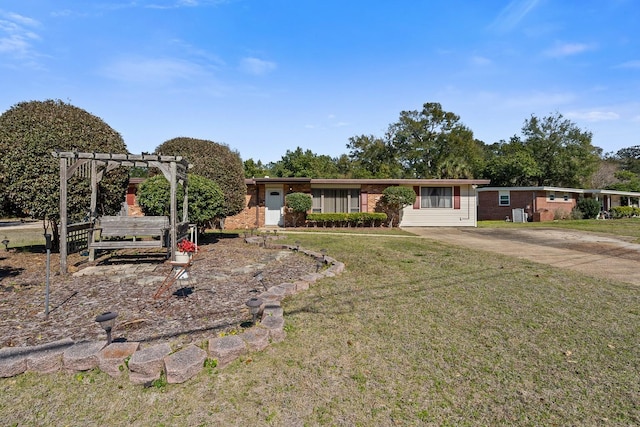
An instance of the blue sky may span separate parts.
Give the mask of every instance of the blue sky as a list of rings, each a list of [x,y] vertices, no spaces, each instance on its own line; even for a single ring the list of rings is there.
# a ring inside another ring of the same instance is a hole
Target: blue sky
[[[0,0],[0,113],[21,101],[61,99],[100,117],[121,134],[130,152],[152,151],[165,140],[180,136],[207,139],[227,144],[245,159],[275,161],[297,146],[334,157],[347,152],[348,137],[365,134],[381,136],[402,110],[419,110],[425,102],[439,102],[446,111],[456,112],[477,138],[488,144],[519,134],[525,120],[533,114],[540,118],[557,112],[593,134],[593,144],[608,152],[640,144],[640,4],[635,0],[435,0],[429,1],[287,0]]]

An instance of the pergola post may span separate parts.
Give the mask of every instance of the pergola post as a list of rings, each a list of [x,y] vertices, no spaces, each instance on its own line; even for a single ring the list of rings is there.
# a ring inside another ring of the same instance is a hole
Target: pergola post
[[[170,233],[171,255],[171,260],[175,260],[176,249],[177,239],[177,226],[176,228],[177,220],[177,181],[176,176],[177,172],[176,163],[171,161],[170,166]]]
[[[62,273],[67,273],[67,188],[68,184],[67,169],[67,159],[62,157],[59,159],[60,169],[60,203],[59,207],[60,221],[59,237],[60,267]]]

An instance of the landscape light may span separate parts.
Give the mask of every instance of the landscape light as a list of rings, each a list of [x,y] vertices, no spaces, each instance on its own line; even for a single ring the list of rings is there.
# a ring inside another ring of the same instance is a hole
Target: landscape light
[[[246,303],[246,304],[249,308],[250,312],[252,316],[252,323],[255,324],[260,308],[263,303],[262,299],[255,297],[249,299]]]
[[[111,344],[112,340],[111,335],[112,330],[115,324],[115,320],[118,315],[116,312],[106,312],[96,317],[95,321],[99,323],[102,328],[104,329],[107,334],[107,345]]]
[[[5,246],[5,250],[8,251],[8,244],[11,242],[7,239],[3,239],[5,240],[2,240],[2,244]]]

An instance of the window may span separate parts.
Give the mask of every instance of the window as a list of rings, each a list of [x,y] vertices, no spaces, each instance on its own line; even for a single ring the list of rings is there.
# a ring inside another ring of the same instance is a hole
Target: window
[[[554,201],[555,199],[555,193],[551,192],[548,193],[548,198],[550,201]]]
[[[510,192],[507,190],[500,190],[499,193],[499,206],[509,206],[510,204]]]
[[[451,187],[421,187],[421,208],[453,208],[452,200],[453,200]]]
[[[569,195],[568,193],[564,193],[563,198],[564,201],[569,201]]]
[[[312,189],[312,212],[317,213],[339,213],[360,212],[360,193],[358,189]]]

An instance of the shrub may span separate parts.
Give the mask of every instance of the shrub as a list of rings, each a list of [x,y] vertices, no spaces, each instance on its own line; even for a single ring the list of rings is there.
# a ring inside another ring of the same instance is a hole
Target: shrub
[[[578,209],[577,207],[574,207],[571,212],[570,215],[570,219],[573,220],[579,220],[583,219],[583,212]]]
[[[297,226],[299,217],[302,214],[306,213],[312,206],[312,199],[310,195],[303,193],[297,192],[285,195],[285,203],[287,208],[292,212],[293,216],[293,227]]]
[[[332,227],[339,227],[362,226],[375,227],[380,225],[387,220],[387,214],[383,213],[375,213],[360,212],[356,213],[312,213],[307,215],[307,222],[311,224]]]
[[[580,198],[577,203],[577,208],[582,212],[585,219],[593,219],[597,218],[601,210],[601,205],[599,201],[593,198]]]
[[[58,242],[59,202],[60,187],[59,176],[59,161],[50,154],[56,150],[64,151],[128,153],[121,135],[99,118],[79,108],[58,100],[24,102],[16,104],[0,116],[0,185],[4,198],[2,205],[3,210],[43,220],[53,230],[54,242]],[[100,214],[114,214],[119,211],[124,200],[128,183],[128,171],[124,168],[118,168],[106,173],[99,185],[97,208]],[[81,221],[87,214],[90,208],[91,189],[89,179],[76,175],[68,180],[67,211],[69,221]]]
[[[155,152],[159,154],[172,155],[179,155],[185,157],[193,166],[190,172],[207,178],[215,182],[224,194],[224,206],[222,218],[240,213],[245,207],[246,186],[244,180],[244,166],[238,153],[232,150],[226,145],[207,140],[183,137],[179,137],[166,141],[156,148]]]
[[[613,218],[624,218],[636,216],[640,216],[640,208],[629,206],[619,206],[611,208],[611,211]]]
[[[417,196],[412,188],[401,186],[392,186],[386,188],[383,192],[383,196],[380,201],[389,213],[389,226],[393,227],[395,218],[397,218],[397,225],[401,222],[402,209],[406,206],[411,205],[415,202]]]
[[[224,196],[218,185],[214,181],[195,174],[188,174],[188,211],[189,221],[197,224],[199,231],[203,232],[206,227],[211,225],[212,221],[223,216],[224,212]],[[170,183],[161,175],[157,175],[142,182],[138,188],[137,199],[145,215],[168,215],[170,210]],[[182,212],[183,194],[184,194],[182,186],[178,186],[177,192],[178,212]]]

